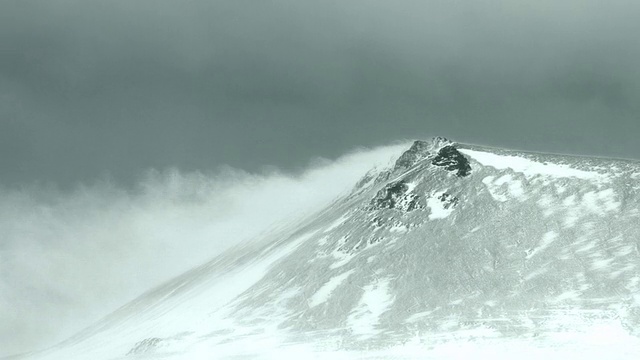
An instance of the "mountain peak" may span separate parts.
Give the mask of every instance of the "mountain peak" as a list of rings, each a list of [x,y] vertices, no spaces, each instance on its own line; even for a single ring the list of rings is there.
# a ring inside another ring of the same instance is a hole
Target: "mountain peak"
[[[463,177],[469,175],[471,168],[469,162],[464,155],[461,154],[454,145],[446,145],[440,149],[437,155],[432,161],[432,165],[440,166],[444,168],[449,171],[456,171],[456,175],[459,177]]]
[[[446,146],[454,146],[453,142],[443,137],[435,137],[428,141],[422,140],[416,140],[409,149],[402,154],[395,163],[394,170],[401,169],[406,169],[411,167]]]

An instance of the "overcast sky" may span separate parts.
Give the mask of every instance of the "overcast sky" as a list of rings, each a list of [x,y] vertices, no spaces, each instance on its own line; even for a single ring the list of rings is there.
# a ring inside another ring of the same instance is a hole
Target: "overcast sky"
[[[397,139],[445,136],[455,140],[531,150],[640,158],[640,20],[640,4],[636,1],[549,0],[535,1],[428,1],[330,0],[326,1],[266,0],[203,1],[129,0],[94,1],[74,0],[4,0],[0,2],[0,183],[6,186],[37,182],[53,182],[64,186],[110,176],[123,184],[132,181],[146,168],[214,169],[224,164],[254,172],[269,164],[285,169],[298,169],[317,156],[334,158],[354,147],[384,144]]]

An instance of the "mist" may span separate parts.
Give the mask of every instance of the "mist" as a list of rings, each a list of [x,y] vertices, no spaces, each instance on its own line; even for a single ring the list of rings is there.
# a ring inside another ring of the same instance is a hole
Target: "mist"
[[[273,169],[259,173],[251,173],[227,167],[211,173],[148,170],[132,190],[107,181],[79,186],[71,191],[61,191],[35,185],[18,189],[1,189],[0,198],[0,294],[0,356],[47,347],[71,335],[149,289],[220,254],[240,242],[252,239],[275,224],[294,221],[319,210],[340,195],[350,190],[359,178],[373,167],[386,164],[409,144],[403,144],[353,152],[333,161],[317,158],[303,171],[293,174]]]

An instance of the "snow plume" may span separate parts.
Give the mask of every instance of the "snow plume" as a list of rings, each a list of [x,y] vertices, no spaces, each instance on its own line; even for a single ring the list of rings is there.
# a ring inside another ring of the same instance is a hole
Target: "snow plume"
[[[0,356],[45,347],[61,340],[95,321],[146,290],[162,282],[214,257],[235,244],[257,236],[273,224],[312,213],[347,191],[372,167],[386,165],[409,146],[403,144],[353,152],[334,161],[319,159],[299,174],[287,174],[277,171],[259,174],[252,174],[230,168],[221,169],[214,173],[184,173],[177,170],[149,171],[133,189],[125,189],[108,181],[78,186],[73,191],[63,192],[31,185],[20,189],[0,189],[0,350]]]

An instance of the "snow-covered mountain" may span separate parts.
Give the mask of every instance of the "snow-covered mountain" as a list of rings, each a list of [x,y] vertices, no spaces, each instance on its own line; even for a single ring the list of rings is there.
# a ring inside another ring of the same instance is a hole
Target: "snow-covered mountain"
[[[516,358],[638,358],[640,351],[640,162],[530,153],[455,143],[442,138],[416,142],[385,168],[370,170],[351,192],[312,218],[273,231],[264,237],[238,247],[144,295],[73,338],[46,351],[23,357],[27,359],[201,359],[298,357],[303,358],[481,358],[485,356]]]

